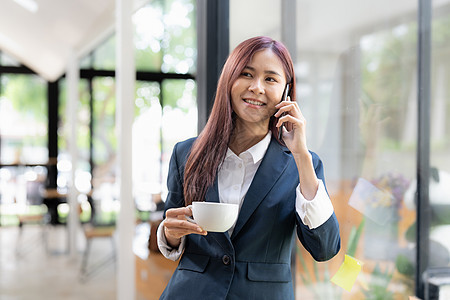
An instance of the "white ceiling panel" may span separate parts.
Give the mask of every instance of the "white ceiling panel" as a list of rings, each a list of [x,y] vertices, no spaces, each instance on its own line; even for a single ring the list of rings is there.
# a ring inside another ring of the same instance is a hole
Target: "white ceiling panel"
[[[90,51],[109,34],[113,32],[115,25],[115,0],[0,0],[0,50],[6,53],[42,76],[46,80],[53,81],[63,75],[70,57],[74,53],[79,56],[86,54]],[[134,0],[136,9],[143,6],[147,1],[142,0]],[[27,3],[31,3],[32,9],[27,8]]]

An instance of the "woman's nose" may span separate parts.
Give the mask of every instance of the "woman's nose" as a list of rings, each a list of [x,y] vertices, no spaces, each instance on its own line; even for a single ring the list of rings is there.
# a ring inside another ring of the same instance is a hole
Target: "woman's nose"
[[[256,94],[262,94],[264,93],[264,89],[263,85],[259,79],[256,79],[252,80],[248,89],[250,91]]]

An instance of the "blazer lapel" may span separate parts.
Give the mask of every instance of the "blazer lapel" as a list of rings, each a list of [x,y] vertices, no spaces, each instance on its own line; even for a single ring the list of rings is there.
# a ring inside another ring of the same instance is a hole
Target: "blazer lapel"
[[[265,197],[286,168],[290,157],[286,152],[289,152],[288,148],[281,146],[273,137],[266,153],[258,169],[246,195],[240,211],[239,216],[232,234],[232,239],[236,236]]]
[[[217,175],[212,186],[209,187],[206,192],[205,199],[206,202],[215,202],[219,203],[220,202],[218,190],[218,182]]]

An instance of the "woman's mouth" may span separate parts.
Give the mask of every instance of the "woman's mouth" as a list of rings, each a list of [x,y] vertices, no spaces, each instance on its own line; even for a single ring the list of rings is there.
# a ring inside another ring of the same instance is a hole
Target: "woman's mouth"
[[[252,105],[261,106],[265,105],[265,103],[255,100],[251,99],[243,99],[244,101],[245,102]]]

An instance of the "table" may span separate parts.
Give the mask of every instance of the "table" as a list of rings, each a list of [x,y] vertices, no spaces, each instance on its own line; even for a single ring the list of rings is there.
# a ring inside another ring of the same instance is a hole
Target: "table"
[[[61,224],[61,223],[58,218],[58,213],[57,208],[59,204],[68,202],[67,201],[66,194],[61,193],[56,189],[45,189],[43,195],[43,203],[47,206],[50,218],[50,224],[55,225]]]

